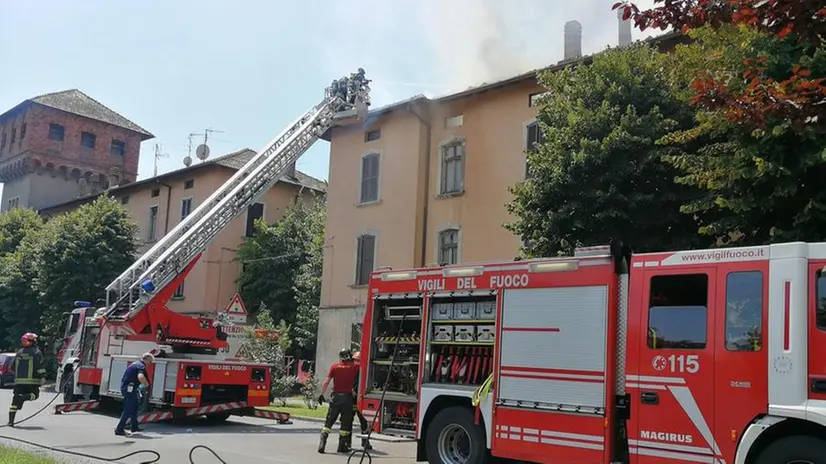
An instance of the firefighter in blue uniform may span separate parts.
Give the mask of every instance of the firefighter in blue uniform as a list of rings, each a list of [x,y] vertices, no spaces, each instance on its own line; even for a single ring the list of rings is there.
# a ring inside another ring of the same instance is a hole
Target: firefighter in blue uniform
[[[46,372],[43,355],[36,345],[38,336],[33,333],[26,333],[21,338],[21,349],[16,352],[14,363],[14,369],[15,381],[12,402],[9,409],[9,416],[8,425],[12,427],[15,425],[15,418],[17,411],[21,410],[25,401],[34,401],[39,398],[40,387],[45,381]]]
[[[114,433],[119,436],[126,436],[125,428],[127,421],[131,421],[131,431],[134,433],[142,431],[139,427],[138,416],[139,407],[143,395],[149,385],[147,366],[154,362],[154,356],[150,353],[146,353],[141,356],[141,359],[127,366],[122,377],[121,390],[124,400],[122,415]]]

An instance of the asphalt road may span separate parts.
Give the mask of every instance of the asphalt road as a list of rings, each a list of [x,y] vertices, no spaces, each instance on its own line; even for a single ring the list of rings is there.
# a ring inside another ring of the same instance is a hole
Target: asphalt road
[[[257,418],[230,418],[225,424],[211,425],[202,420],[193,420],[183,424],[161,423],[144,425],[145,431],[128,437],[119,437],[112,435],[117,419],[113,414],[75,412],[56,416],[51,405],[43,413],[13,429],[0,428],[0,434],[43,444],[62,449],[111,458],[141,449],[150,449],[161,453],[160,463],[179,464],[189,463],[189,450],[196,445],[208,445],[228,464],[272,463],[277,464],[345,464],[348,456],[334,453],[337,439],[336,430],[331,435],[325,456],[316,452],[321,423],[295,420],[293,424],[283,425]],[[374,441],[373,462],[380,464],[415,463],[415,443],[393,443]],[[55,393],[43,391],[39,400],[33,403],[27,402],[17,418],[27,417],[50,401]],[[0,394],[0,424],[5,424],[7,407],[11,400],[11,390],[1,389]],[[211,464],[221,462],[201,448],[194,455],[194,464]],[[54,454],[70,463],[98,462]],[[133,463],[145,462],[148,455],[129,458],[118,462]],[[14,444],[0,438],[0,444],[15,446]],[[354,445],[360,441],[354,437]],[[360,462],[355,457],[353,463]]]

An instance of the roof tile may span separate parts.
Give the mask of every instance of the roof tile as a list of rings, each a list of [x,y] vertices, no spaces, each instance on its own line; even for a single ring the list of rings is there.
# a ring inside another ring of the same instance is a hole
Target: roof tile
[[[30,99],[28,101],[77,115],[100,121],[130,130],[139,133],[146,139],[155,137],[151,133],[77,89],[63,91],[44,94]]]

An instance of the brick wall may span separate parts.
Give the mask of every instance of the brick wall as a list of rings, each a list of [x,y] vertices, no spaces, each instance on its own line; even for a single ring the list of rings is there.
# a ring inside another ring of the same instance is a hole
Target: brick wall
[[[6,134],[6,144],[0,151],[0,165],[28,151],[28,158],[39,160],[44,167],[51,163],[57,169],[61,166],[65,166],[69,172],[75,169],[79,170],[81,175],[88,173],[108,175],[111,166],[120,166],[122,171],[122,183],[133,182],[137,176],[138,162],[141,139],[139,134],[122,128],[36,104],[29,104],[0,121],[0,138]],[[50,140],[49,135],[50,124],[58,124],[64,127],[64,141]],[[81,145],[81,132],[95,134],[95,148],[88,148]],[[126,143],[123,156],[111,154],[112,140],[116,140]],[[25,139],[20,139],[23,123],[26,127]],[[16,132],[15,143],[11,142],[12,132]]]

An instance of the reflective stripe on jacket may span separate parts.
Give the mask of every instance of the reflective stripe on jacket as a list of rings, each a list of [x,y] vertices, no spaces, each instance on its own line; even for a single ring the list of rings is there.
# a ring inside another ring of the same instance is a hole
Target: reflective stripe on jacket
[[[26,347],[17,351],[14,363],[15,383],[20,385],[35,384],[40,384],[40,380],[46,377],[46,371],[42,353],[37,347]]]

